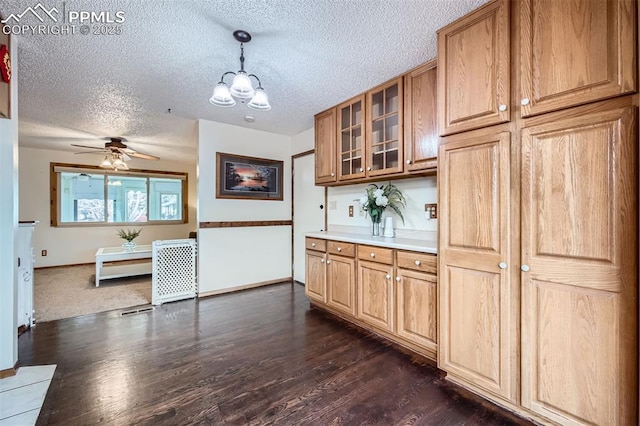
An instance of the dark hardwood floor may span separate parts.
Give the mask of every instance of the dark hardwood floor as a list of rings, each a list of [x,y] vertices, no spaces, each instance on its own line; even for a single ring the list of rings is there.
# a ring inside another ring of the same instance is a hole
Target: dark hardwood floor
[[[149,313],[123,316],[117,311],[40,324],[19,337],[20,365],[58,364],[37,424],[155,424],[177,425],[199,423],[205,424],[360,425],[366,424],[481,425],[521,425],[530,424],[445,382],[436,367],[414,363],[409,356],[310,307],[301,285],[281,284],[237,293],[164,305]]]

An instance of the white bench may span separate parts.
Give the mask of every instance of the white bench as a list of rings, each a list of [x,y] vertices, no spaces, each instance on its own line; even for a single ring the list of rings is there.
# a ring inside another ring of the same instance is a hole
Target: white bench
[[[121,247],[115,247],[99,248],[95,255],[96,261],[95,284],[98,288],[100,284],[100,280],[107,279],[150,274],[152,273],[152,245],[138,245],[131,251],[127,251]],[[140,259],[149,259],[149,262],[135,263],[122,262],[122,261],[137,260]],[[114,265],[103,266],[108,262],[114,262]]]

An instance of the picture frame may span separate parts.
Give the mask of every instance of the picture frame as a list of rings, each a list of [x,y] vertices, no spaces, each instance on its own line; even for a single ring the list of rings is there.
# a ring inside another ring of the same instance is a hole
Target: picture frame
[[[11,83],[5,82],[0,75],[0,118],[11,118]],[[10,55],[11,45],[11,36],[0,31],[0,46],[6,46],[6,50]],[[0,23],[0,29],[3,29],[5,25]],[[0,15],[0,20],[5,18],[1,15]]]
[[[245,199],[279,201],[283,201],[283,172],[284,165],[283,161],[260,158],[217,152],[216,157],[217,176],[216,191],[216,198],[225,199]]]

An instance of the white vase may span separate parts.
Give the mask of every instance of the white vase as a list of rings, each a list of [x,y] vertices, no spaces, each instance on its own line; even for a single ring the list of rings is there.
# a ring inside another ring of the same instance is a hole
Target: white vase
[[[132,241],[126,241],[126,242],[122,244],[122,246],[126,252],[131,252],[135,249],[136,245],[136,243]]]

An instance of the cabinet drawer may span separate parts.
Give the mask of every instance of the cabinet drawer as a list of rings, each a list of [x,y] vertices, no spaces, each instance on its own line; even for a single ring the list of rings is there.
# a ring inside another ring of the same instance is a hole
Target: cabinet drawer
[[[334,254],[350,257],[355,257],[355,244],[335,241],[328,241],[327,248],[329,253]]]
[[[360,245],[358,247],[358,257],[360,260],[364,260],[388,264],[393,264],[393,249],[372,246]]]
[[[418,253],[419,252],[401,251],[400,250],[396,252],[397,266],[400,268],[410,269],[433,274],[437,274],[437,256],[432,254]]]
[[[324,252],[326,251],[326,240],[314,238],[311,238],[307,237],[305,241],[306,241],[306,249]]]

